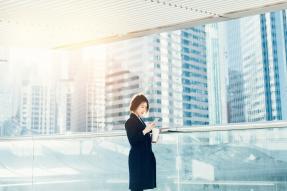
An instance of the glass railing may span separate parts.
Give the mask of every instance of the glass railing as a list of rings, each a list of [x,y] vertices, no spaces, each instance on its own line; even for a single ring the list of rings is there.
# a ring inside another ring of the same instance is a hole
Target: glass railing
[[[287,122],[274,122],[272,123],[234,125],[207,127],[198,127],[172,130],[161,134],[159,142],[152,145],[157,161],[157,190],[166,191],[256,191],[287,191]],[[46,137],[8,138],[0,140],[0,191],[52,191],[61,191],[65,190],[74,191],[128,191],[128,162],[129,144],[124,132],[105,134],[73,135]]]

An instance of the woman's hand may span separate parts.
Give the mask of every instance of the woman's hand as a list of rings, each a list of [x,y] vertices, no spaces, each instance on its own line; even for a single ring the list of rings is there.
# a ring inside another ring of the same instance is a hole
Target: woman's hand
[[[149,123],[145,128],[143,131],[143,133],[144,135],[148,133],[155,127],[155,123]]]

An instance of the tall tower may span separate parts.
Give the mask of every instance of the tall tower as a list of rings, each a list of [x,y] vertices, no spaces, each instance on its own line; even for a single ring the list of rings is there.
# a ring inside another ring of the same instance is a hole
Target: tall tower
[[[106,102],[106,121],[115,129],[119,129],[123,128],[124,121],[128,118],[129,112],[128,108],[131,97],[136,93],[143,92],[148,98],[150,102],[150,108],[149,115],[145,120],[152,121],[156,118],[160,118],[158,125],[164,127],[177,127],[208,124],[208,104],[206,58],[206,44],[204,27],[195,27],[187,30],[168,32],[144,37],[116,43],[109,45],[107,52],[108,58],[107,58],[106,93],[107,97]]]
[[[129,115],[129,106],[131,98],[134,94],[144,91],[144,83],[148,84],[150,81],[146,78],[146,74],[144,68],[149,68],[150,66],[148,63],[149,55],[144,56],[149,41],[148,37],[144,37],[139,39],[134,39],[126,41],[118,42],[111,44],[107,47],[107,58],[106,62],[107,64],[106,73],[105,94],[106,96],[105,101],[106,105],[105,110],[105,119],[107,126],[108,130],[118,130],[124,128],[124,122],[128,119]]]
[[[241,19],[241,29],[243,68],[244,89],[246,109],[246,117],[247,121],[280,120],[286,115],[282,108],[283,105],[286,105],[286,83],[287,79],[286,74],[286,57],[284,37],[283,12],[282,11],[274,13],[269,13]]]
[[[57,85],[56,93],[57,111],[57,132],[61,134],[72,131],[71,130],[72,124],[72,102],[74,90],[73,88],[74,82],[73,80],[65,79],[60,79],[62,80],[58,80]]]
[[[206,25],[206,32],[207,54],[207,70],[208,86],[209,120],[209,124],[211,125],[227,123],[228,120],[227,115],[227,106],[226,83],[226,66],[224,50],[223,37],[223,29],[222,24],[213,23],[215,24],[210,24]]]
[[[63,69],[69,72],[65,75],[67,75],[69,80],[71,80],[72,91],[71,98],[71,131],[76,132],[99,132],[104,130],[105,124],[104,113],[105,104],[104,100],[105,68],[105,61],[101,58],[106,56],[99,54],[99,51],[102,52],[99,47],[92,47],[87,49],[79,50],[75,50],[68,53],[70,58],[67,65],[67,69]]]
[[[200,125],[205,125],[209,124],[208,101],[207,73],[206,52],[206,37],[205,26],[198,26],[200,27],[195,27],[181,31],[182,61],[182,80],[183,96],[182,94],[183,102],[183,126]]]
[[[56,94],[55,87],[50,85],[36,84],[23,83],[21,94],[20,115],[21,116],[20,120],[20,124],[23,129],[27,130],[27,134],[51,134],[56,133],[57,130],[56,125],[57,121],[56,120]]]
[[[230,123],[237,123],[246,121],[245,106],[246,108],[244,97],[244,91],[243,68],[243,60],[241,51],[241,40],[240,25],[240,21],[238,18],[237,20],[227,21],[222,24],[223,31],[222,35],[226,38],[221,41],[224,43],[224,62],[228,69],[227,91],[228,97],[227,95],[228,121]]]

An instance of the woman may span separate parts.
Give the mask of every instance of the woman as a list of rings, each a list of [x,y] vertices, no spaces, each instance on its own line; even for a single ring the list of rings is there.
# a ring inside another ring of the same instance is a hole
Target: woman
[[[132,191],[141,191],[145,189],[152,189],[156,187],[156,164],[155,157],[152,151],[151,142],[151,131],[156,125],[153,123],[146,125],[141,118],[149,109],[149,103],[146,97],[142,94],[138,94],[133,97],[130,104],[130,118],[126,121],[125,126],[126,131],[129,142],[131,146],[128,163],[129,165],[129,188]]]

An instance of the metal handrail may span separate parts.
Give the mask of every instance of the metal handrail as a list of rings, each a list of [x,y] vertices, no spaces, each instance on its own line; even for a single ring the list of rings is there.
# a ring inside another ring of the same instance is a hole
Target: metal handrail
[[[206,132],[227,131],[248,130],[265,129],[276,128],[287,128],[287,121],[273,121],[271,122],[267,122],[245,123],[240,123],[216,125],[200,126],[187,127],[175,128],[177,127],[171,128],[162,128],[161,134],[181,133],[185,133]],[[119,130],[117,131],[106,132],[98,133],[89,132],[79,133],[63,134],[41,135],[22,136],[16,137],[0,137],[0,142],[10,141],[31,140],[31,141],[38,140],[54,140],[77,139],[89,139],[101,137],[117,137],[126,136],[126,132],[123,130]]]

